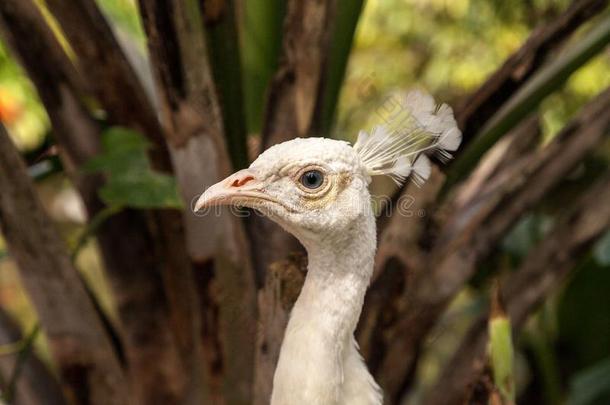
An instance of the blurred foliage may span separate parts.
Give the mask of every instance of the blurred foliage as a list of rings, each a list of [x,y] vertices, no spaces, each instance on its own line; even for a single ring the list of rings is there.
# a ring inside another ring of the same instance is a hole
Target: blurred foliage
[[[568,405],[606,404],[610,403],[610,358],[607,358],[584,370],[576,375],[570,383],[570,392],[568,400]]]
[[[153,208],[182,208],[183,205],[177,191],[177,185],[174,177],[153,171],[147,156],[147,150],[152,146],[142,135],[127,129],[118,127],[114,127],[105,131],[102,136],[102,142],[103,152],[85,165],[85,170],[92,172],[104,172],[107,176],[107,180],[104,186],[100,188],[99,195],[104,202],[112,207]]]
[[[47,115],[38,98],[35,89],[17,64],[8,54],[4,46],[0,41],[0,121],[7,127],[18,147],[23,150],[35,149],[43,140],[49,129],[49,123]]]
[[[518,49],[534,27],[551,19],[567,7],[569,0],[504,1],[494,0],[368,0],[357,30],[354,52],[351,57],[346,80],[340,100],[338,121],[335,129],[336,137],[354,137],[359,129],[368,128],[380,122],[375,112],[385,99],[398,89],[410,88],[416,83],[454,105],[459,98],[474,90],[513,52]],[[546,99],[539,110],[544,122],[544,133],[546,138],[557,132],[586,101],[610,84],[610,54],[606,53],[593,59],[572,76],[561,91]]]

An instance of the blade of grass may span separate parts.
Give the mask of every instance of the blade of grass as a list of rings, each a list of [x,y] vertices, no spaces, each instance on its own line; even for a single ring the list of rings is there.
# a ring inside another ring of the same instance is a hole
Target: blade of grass
[[[542,100],[563,85],[570,75],[605,48],[610,41],[610,15],[604,19],[581,40],[556,59],[545,66],[508,101],[490,120],[481,130],[475,139],[452,165],[445,187],[446,190],[468,174],[477,163],[482,155],[501,137],[537,108]]]

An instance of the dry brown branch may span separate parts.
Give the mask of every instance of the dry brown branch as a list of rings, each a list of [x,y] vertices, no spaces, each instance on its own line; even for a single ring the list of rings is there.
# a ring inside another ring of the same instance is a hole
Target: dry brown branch
[[[133,392],[137,401],[148,403],[147,398],[164,398],[169,403],[182,395],[189,380],[184,374],[188,367],[181,365],[177,344],[183,343],[187,339],[177,340],[174,334],[195,334],[194,330],[181,320],[191,313],[177,304],[172,304],[175,329],[167,328],[171,318],[166,296],[189,297],[182,293],[168,294],[172,291],[188,291],[181,285],[163,284],[162,273],[172,276],[191,272],[182,235],[180,213],[173,211],[145,215],[131,210],[126,210],[104,222],[99,231],[99,240],[108,274],[113,287],[122,323],[122,336],[133,384]],[[104,207],[97,197],[97,191],[102,182],[101,176],[84,176],[78,168],[99,151],[99,129],[81,103],[82,97],[88,91],[34,4],[31,0],[8,0],[0,5],[5,36],[33,80],[51,119],[56,140],[61,151],[64,164],[84,199],[90,216],[94,215]],[[150,367],[150,360],[154,356],[164,367]],[[123,100],[130,99],[125,92]],[[158,253],[150,252],[153,247]],[[82,36],[91,31],[83,31]],[[111,62],[106,68],[113,67]]]
[[[464,134],[464,143],[470,141],[478,131],[500,108],[538,69],[582,24],[606,8],[608,0],[575,0],[565,12],[548,24],[537,28],[530,36],[523,46],[507,59],[501,68],[496,71],[477,91],[463,101],[456,111],[456,119]]]
[[[408,376],[415,363],[421,343],[449,302],[464,284],[474,273],[477,264],[488,255],[508,229],[531,207],[535,204],[601,141],[610,128],[610,118],[606,113],[610,105],[610,90],[607,90],[587,105],[575,119],[547,146],[515,162],[486,182],[475,193],[469,192],[469,198],[464,198],[459,189],[442,210],[448,219],[439,232],[425,266],[419,270],[407,289],[407,301],[394,328],[396,338],[387,340],[387,345],[377,349],[382,350],[383,360],[377,375],[389,395],[398,398],[408,382]]]
[[[265,405],[269,404],[272,388],[273,377],[278,359],[283,336],[289,319],[289,313],[297,298],[304,282],[307,261],[304,256],[298,254],[286,260],[272,264],[267,275],[264,288],[260,290],[258,295],[259,317],[260,324],[257,337],[255,368],[254,405]]]
[[[139,1],[158,90],[163,124],[175,165],[175,171],[184,199],[190,202],[207,187],[230,174],[231,164],[224,140],[222,121],[208,62],[204,34],[198,1],[174,2],[156,0]],[[254,345],[256,302],[254,280],[249,259],[249,247],[240,221],[226,212],[220,216],[213,214],[198,218],[188,209],[184,217],[189,255],[196,271],[195,280],[201,302],[201,333],[203,356],[205,363],[204,375],[208,388],[207,396],[212,403],[246,404],[250,402],[253,376]]]
[[[396,201],[392,205],[395,209],[388,221],[382,214],[379,222],[380,232],[380,245],[376,259],[376,267],[373,282],[367,295],[358,330],[358,335],[361,349],[372,370],[376,370],[383,359],[384,348],[391,339],[400,339],[396,328],[399,315],[406,308],[408,297],[407,287],[413,282],[414,274],[424,267],[428,258],[425,252],[431,242],[430,237],[438,232],[437,225],[439,221],[431,215],[436,209],[437,197],[444,180],[443,174],[436,167],[425,187],[418,187],[410,182]],[[472,174],[464,189],[475,192],[488,179],[534,147],[540,132],[538,121],[535,117],[526,121],[505,137],[486,155],[477,169]]]
[[[605,178],[598,181],[572,207],[568,215],[564,216],[549,232],[546,238],[532,249],[517,272],[507,278],[503,295],[512,324],[517,329],[523,325],[527,318],[538,306],[566,277],[592,245],[610,226],[610,175],[606,174]],[[485,347],[487,340],[486,320],[484,316],[476,321],[441,375],[435,387],[430,391],[425,403],[433,405],[457,405],[462,403],[467,388],[474,383],[485,361]]]
[[[18,378],[13,395],[13,403],[21,405],[65,405],[66,401],[59,385],[55,377],[34,353],[30,353],[23,362],[21,373]],[[22,341],[23,336],[18,326],[4,310],[0,309],[0,346],[14,345]],[[8,382],[8,378],[15,370],[18,354],[14,353],[8,354],[3,352],[0,358],[0,372],[3,381]],[[1,388],[4,395],[7,387],[2,386]]]
[[[4,128],[0,126],[0,218],[0,223],[10,251],[18,264],[21,278],[33,302],[50,343],[51,348],[58,365],[63,386],[77,403],[108,404],[106,403],[126,404],[128,396],[124,375],[111,343],[72,263],[62,240],[38,199],[23,162]]]
[[[287,8],[284,24],[283,42],[279,67],[270,85],[262,133],[263,141],[261,146],[265,149],[270,146],[299,136],[303,137],[309,134],[319,92],[319,87],[326,63],[332,24],[337,5],[336,0],[319,0],[307,2],[292,0],[287,2]]]

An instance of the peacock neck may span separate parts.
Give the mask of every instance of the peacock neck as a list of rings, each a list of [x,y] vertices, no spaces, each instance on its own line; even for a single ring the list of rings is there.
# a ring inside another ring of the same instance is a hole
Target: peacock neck
[[[334,404],[339,398],[343,381],[343,363],[346,357],[346,348],[351,344],[372,272],[376,241],[373,214],[364,216],[338,237],[322,238],[319,243],[307,244],[308,258],[308,273],[300,295],[292,311],[290,320],[286,330],[274,379],[274,391],[272,405],[280,405],[302,403],[315,403]],[[327,395],[328,402],[317,402],[321,395]]]

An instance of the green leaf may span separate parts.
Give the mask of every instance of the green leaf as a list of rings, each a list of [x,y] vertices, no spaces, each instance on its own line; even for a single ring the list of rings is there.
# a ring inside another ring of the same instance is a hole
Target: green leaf
[[[332,34],[326,71],[323,92],[321,96],[321,103],[314,119],[314,132],[320,136],[329,136],[335,117],[340,91],[342,87],[357,25],[363,8],[364,0],[355,0],[353,1],[341,3],[340,9],[335,18],[335,25]]]
[[[606,358],[590,367],[585,369],[574,376],[570,382],[570,386],[568,402],[569,405],[587,405],[607,403],[610,396],[610,358]]]
[[[162,174],[147,172],[142,172],[135,176],[131,176],[115,179],[109,183],[100,190],[100,196],[105,203],[111,205],[123,205],[141,209],[154,208],[182,208],[182,203],[176,191],[177,185],[173,177]]]
[[[286,7],[286,0],[249,0],[243,2],[243,21],[239,24],[241,29],[240,36],[241,37],[245,107],[248,131],[252,133],[260,133],[262,126],[262,118],[265,102],[265,94],[269,83],[277,67],[282,41],[282,25]]]
[[[445,188],[449,187],[467,175],[478,162],[481,156],[505,134],[536,109],[544,98],[562,86],[572,73],[576,71],[594,56],[604,49],[610,41],[610,15],[604,19],[581,40],[557,58],[543,67],[491,118],[468,147],[463,152],[452,166]]]
[[[606,266],[610,266],[610,231],[608,231],[597,243],[594,248],[594,256],[599,265]]]
[[[147,156],[147,150],[150,146],[149,142],[140,134],[125,128],[113,127],[102,134],[103,153],[85,164],[85,170],[92,172],[104,172],[108,177],[107,182],[99,191],[100,198],[108,205],[120,207],[124,206],[141,209],[160,208],[182,208],[183,206],[178,193],[176,180],[171,176],[153,171]]]
[[[206,20],[206,29],[208,49],[214,80],[218,93],[227,144],[234,168],[243,168],[248,165],[247,146],[247,134],[246,123],[244,119],[245,112],[242,84],[242,70],[237,29],[235,19],[235,7],[234,0],[224,0],[223,9],[219,16],[209,16]]]

